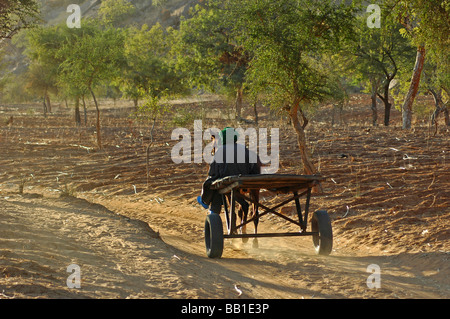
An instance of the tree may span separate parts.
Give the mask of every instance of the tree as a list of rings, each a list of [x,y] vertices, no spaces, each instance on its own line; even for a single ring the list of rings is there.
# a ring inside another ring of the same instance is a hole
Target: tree
[[[51,107],[50,92],[56,92],[56,82],[52,70],[50,70],[41,64],[32,64],[27,71],[27,79],[26,88],[30,91],[42,97],[44,109],[44,116],[47,117],[47,112],[51,113]]]
[[[125,63],[122,74],[118,79],[118,85],[125,97],[133,99],[135,104],[136,110],[138,109],[138,101],[141,99],[149,99],[151,100],[163,98],[169,92],[171,95],[182,94],[186,92],[186,88],[182,83],[182,74],[176,70],[171,60],[170,51],[173,45],[174,39],[173,29],[163,30],[160,24],[156,24],[151,28],[144,24],[140,29],[132,27],[125,30],[126,35],[124,51]]]
[[[274,105],[285,110],[289,115],[296,135],[305,174],[314,174],[318,172],[311,162],[307,147],[305,132],[308,122],[301,104],[323,100],[331,95],[331,88],[329,76],[321,58],[322,54],[339,50],[341,40],[350,35],[352,30],[354,13],[354,6],[339,5],[332,1],[283,0],[278,1],[264,0],[255,2],[251,0],[241,1],[234,0],[230,1],[235,17],[234,22],[242,35],[241,40],[246,50],[253,55],[247,73],[250,82],[265,88]]]
[[[57,57],[64,59],[60,67],[62,83],[70,83],[74,89],[83,92],[89,92],[93,98],[96,109],[97,116],[96,125],[98,148],[102,148],[100,117],[100,111],[97,99],[94,92],[97,87],[105,82],[110,81],[118,76],[124,61],[123,56],[124,38],[123,33],[114,28],[100,29],[94,21],[86,20],[83,24],[83,28],[76,32],[72,41],[65,43],[57,55]]]
[[[6,69],[6,63],[3,62],[4,54],[5,56],[4,52],[0,46],[0,74],[4,74],[4,70]],[[7,81],[7,77],[5,76],[1,76],[0,79],[0,92],[2,91]],[[2,100],[0,95],[0,101]]]
[[[412,110],[413,103],[418,91],[423,67],[425,59],[425,54],[426,50],[423,45],[419,45],[417,49],[416,62],[413,70],[413,74],[410,82],[410,86],[407,94],[401,109],[402,109],[402,125],[403,129],[411,129],[411,124],[413,111]]]
[[[39,11],[37,1],[33,0],[0,0],[0,42],[6,38],[10,38],[16,34],[19,30],[30,27],[34,25],[38,19]]]
[[[346,76],[346,64],[341,61],[346,59],[340,54],[334,54],[332,55],[324,55],[322,59],[325,67],[328,71],[329,85],[329,97],[325,98],[325,102],[332,103],[333,107],[332,122],[332,126],[335,124],[337,115],[339,118],[339,123],[345,122],[342,116],[342,113],[345,106],[348,106],[350,98],[348,93],[349,89],[348,80]]]
[[[373,124],[376,125],[376,100],[377,96],[383,101],[385,110],[384,115],[384,125],[388,127],[390,120],[390,114],[392,105],[390,101],[390,87],[400,68],[404,67],[413,57],[414,48],[410,46],[409,41],[400,35],[399,31],[401,26],[397,21],[393,21],[387,11],[383,9],[383,22],[379,28],[369,28],[366,23],[366,18],[363,16],[359,19],[355,29],[357,33],[358,39],[350,48],[348,54],[353,54],[355,57],[351,64],[352,68],[359,74],[360,81],[370,90],[372,99],[373,120]]]
[[[143,119],[151,123],[150,136],[150,141],[146,149],[146,160],[147,182],[148,185],[150,175],[149,168],[149,163],[150,149],[153,144],[153,131],[155,127],[156,120],[168,112],[167,106],[162,100],[174,95],[182,95],[188,92],[187,87],[182,82],[183,74],[176,70],[171,51],[175,41],[175,31],[171,28],[164,30],[158,22],[151,28],[144,24],[140,29],[133,27],[126,29],[126,34],[124,54],[126,62],[121,75],[118,79],[119,86],[125,97],[132,98],[136,106],[135,114],[138,119]],[[138,100],[143,100],[143,104],[138,104]]]
[[[187,75],[190,85],[216,92],[231,91],[235,96],[235,110],[237,119],[241,119],[241,113],[245,75],[250,58],[236,40],[236,36],[233,32],[234,20],[223,6],[222,1],[212,1],[205,7],[197,5],[190,19],[181,21],[176,50],[177,66]]]
[[[438,122],[438,116],[443,112],[446,126],[450,126],[450,117],[448,108],[448,104],[450,96],[448,91],[450,79],[450,75],[447,71],[445,74],[441,72],[443,68],[438,68],[436,64],[430,61],[425,63],[423,73],[422,82],[421,84],[427,92],[431,94],[434,100],[435,105],[435,109],[431,117],[431,122],[430,124],[435,126],[434,136],[437,134]],[[448,72],[448,65],[447,70]]]
[[[27,71],[27,88],[42,98],[44,107],[44,116],[47,112],[51,112],[51,107],[50,92],[57,93],[58,89],[58,68],[62,61],[55,58],[62,45],[65,40],[61,25],[53,27],[39,27],[28,30],[25,37],[26,47],[24,52],[30,61],[29,67]]]
[[[448,35],[450,32],[450,1],[446,0],[386,0],[391,9],[398,15],[399,22],[404,26],[402,33],[411,40],[417,48],[416,60],[407,95],[402,106],[403,129],[411,129],[412,108],[415,97],[419,89],[420,80],[425,60],[426,51],[429,57],[437,62],[442,59],[442,61],[448,61],[448,55],[450,51],[450,43]]]
[[[81,125],[80,107],[80,99],[84,100],[84,96],[88,94],[87,88],[68,78],[66,73],[62,72],[61,65],[66,60],[66,55],[61,53],[63,50],[67,50],[67,46],[74,45],[78,38],[90,32],[91,28],[70,29],[64,24],[53,26],[35,28],[27,31],[26,36],[26,46],[25,53],[30,60],[30,65],[27,74],[28,76],[27,87],[36,94],[43,97],[44,103],[44,114],[50,110],[50,103],[49,92],[51,91],[67,98],[72,98],[75,102],[75,121],[77,125]]]

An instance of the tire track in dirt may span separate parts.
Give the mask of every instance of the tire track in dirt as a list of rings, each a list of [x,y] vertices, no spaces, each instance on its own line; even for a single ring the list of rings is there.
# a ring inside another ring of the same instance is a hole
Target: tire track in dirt
[[[196,296],[194,289],[186,289],[179,273],[171,265],[175,260],[171,251],[145,223],[115,214],[99,205],[94,205],[80,199],[70,198],[34,198],[12,195],[2,200],[0,231],[2,235],[0,258],[0,289],[4,295],[14,298],[168,298],[187,298]],[[69,289],[65,283],[69,275],[65,269],[71,264],[78,264],[81,270],[81,289]]]

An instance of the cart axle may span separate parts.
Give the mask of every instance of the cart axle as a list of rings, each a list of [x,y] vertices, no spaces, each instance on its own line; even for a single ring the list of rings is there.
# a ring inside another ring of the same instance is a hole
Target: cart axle
[[[247,238],[268,237],[293,237],[308,236],[312,236],[318,234],[318,232],[291,232],[289,233],[270,233],[250,234],[229,234],[231,235],[225,234],[222,236],[225,238]]]

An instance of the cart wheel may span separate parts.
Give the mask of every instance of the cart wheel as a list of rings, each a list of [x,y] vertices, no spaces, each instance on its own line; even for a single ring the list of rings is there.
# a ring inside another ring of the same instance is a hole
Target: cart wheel
[[[220,215],[215,213],[211,213],[206,216],[205,227],[205,238],[206,252],[208,257],[213,258],[220,258],[222,254],[223,250],[224,242],[222,221]]]
[[[327,255],[331,254],[333,241],[331,221],[328,214],[326,210],[319,210],[314,213],[312,219],[312,232],[317,232],[319,233],[312,236],[314,246],[317,254],[322,255]]]

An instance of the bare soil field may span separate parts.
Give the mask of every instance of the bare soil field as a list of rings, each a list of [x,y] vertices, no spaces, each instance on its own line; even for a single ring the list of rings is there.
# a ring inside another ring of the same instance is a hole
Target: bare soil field
[[[315,255],[311,237],[259,239],[259,248],[253,248],[252,241],[226,240],[223,259],[208,259],[205,253],[203,229],[206,211],[195,202],[208,169],[208,164],[175,164],[171,158],[171,150],[178,141],[170,139],[173,128],[168,117],[157,121],[153,135],[154,142],[150,149],[150,175],[147,183],[146,166],[146,149],[151,125],[130,118],[131,104],[114,106],[112,101],[102,101],[102,120],[103,150],[96,149],[95,112],[89,107],[87,126],[76,127],[72,109],[54,106],[52,114],[44,118],[38,105],[0,106],[0,298],[259,298],[282,299],[337,298],[450,298],[449,262],[450,252],[450,157],[450,134],[441,123],[438,135],[433,136],[426,123],[416,122],[413,132],[401,131],[399,111],[392,110],[391,126],[371,127],[368,97],[356,94],[343,114],[344,123],[331,127],[332,107],[325,107],[312,116],[307,134],[313,160],[326,180],[322,185],[324,193],[312,194],[311,211],[326,209],[332,219],[334,242],[333,252],[327,257]],[[212,101],[177,103],[175,108],[203,119],[203,128],[232,126],[280,128],[280,173],[302,173],[295,134],[286,120],[280,120],[263,107],[258,108],[260,123],[235,123],[213,114],[223,114],[224,102]],[[277,218],[265,216],[260,225],[261,231],[294,231],[293,226]],[[69,288],[66,281],[70,274],[66,268],[73,263],[80,267],[81,288]],[[366,281],[371,274],[368,265],[379,265],[381,288],[369,288]],[[261,195],[267,202],[277,202],[279,196],[266,191]],[[253,110],[247,109],[243,114],[251,121]],[[283,214],[291,214],[293,209],[283,208]],[[185,126],[193,133],[192,122]],[[5,123],[13,115],[13,123]]]

